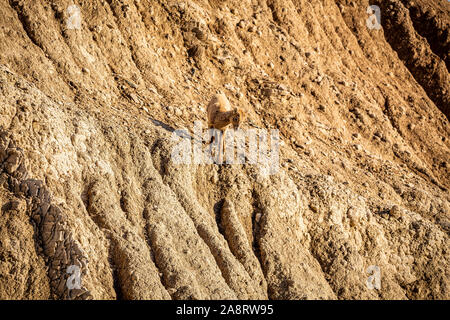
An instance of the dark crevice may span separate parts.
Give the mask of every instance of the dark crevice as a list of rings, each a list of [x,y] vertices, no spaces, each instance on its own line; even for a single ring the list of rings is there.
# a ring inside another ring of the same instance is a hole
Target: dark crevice
[[[48,60],[53,66],[56,70],[60,70],[59,63],[51,56],[49,54],[43,45],[38,40],[38,36],[36,35],[36,31],[32,28],[31,23],[29,16],[25,13],[26,9],[22,2],[17,0],[10,0],[9,2],[11,7],[16,13],[19,20],[26,35],[33,44],[42,51],[44,58]],[[70,90],[76,93],[78,89],[76,85],[71,81],[62,76],[60,71],[57,76],[61,78],[61,81],[65,83]],[[50,98],[46,93],[45,95]]]
[[[449,118],[450,116],[450,96],[448,95],[449,85],[449,77],[447,69],[444,62],[431,50],[430,46],[426,40],[422,38],[414,27],[408,9],[405,8],[402,3],[396,0],[384,1],[377,0],[373,3],[379,6],[384,14],[381,22],[386,40],[411,73],[417,82],[424,90],[437,107]]]
[[[149,223],[148,225],[149,217],[149,212],[147,208],[145,208],[142,214],[142,218],[144,222],[143,234],[144,234],[145,241],[149,249],[150,256],[152,261],[156,267],[160,282],[164,288],[170,296],[172,300],[175,300],[174,294],[177,292],[172,293],[171,290],[167,290],[170,288],[167,283],[164,276],[164,269],[159,267],[158,262],[156,256],[154,247],[153,247],[149,233]]]
[[[260,204],[258,195],[255,190],[252,190],[252,197],[253,201],[252,205],[253,209],[252,216],[252,246],[253,252],[257,259],[260,265],[260,267],[263,273],[265,278],[267,277],[267,270],[263,267],[263,263],[261,253],[260,243],[261,235],[261,227],[263,216],[263,211]]]
[[[213,208],[215,216],[216,224],[217,224],[219,233],[221,233],[224,237],[226,240],[225,232],[224,228],[222,224],[222,210],[224,203],[224,201],[226,200],[222,199],[217,202],[216,203]]]
[[[342,288],[337,287],[333,281],[332,275],[330,271],[329,261],[333,261],[336,257],[335,251],[333,249],[330,242],[326,247],[320,247],[320,240],[316,242],[316,238],[313,232],[308,231],[311,238],[311,242],[310,246],[309,251],[312,257],[317,261],[327,283],[338,299],[342,296]],[[324,251],[319,252],[319,248]]]
[[[34,230],[33,238],[36,252],[42,256],[47,267],[47,275],[53,297],[60,299],[91,299],[92,295],[85,287],[77,288],[70,288],[65,284],[68,277],[67,268],[74,265],[78,266],[82,274],[86,268],[88,262],[78,243],[73,238],[71,232],[67,230],[66,218],[60,206],[55,204],[51,193],[42,180],[28,179],[29,174],[26,168],[23,150],[17,146],[9,134],[0,127],[0,172],[4,179],[6,188],[16,196],[26,200],[27,204],[27,212]],[[15,159],[14,166],[11,166],[11,159]]]
[[[437,16],[432,14],[431,11],[427,10],[411,1],[400,0],[409,10],[410,16],[415,29],[419,35],[426,39],[432,50],[438,56],[446,63],[447,69],[450,69],[450,41],[449,34],[450,30],[448,25],[444,26],[445,22],[439,20]]]
[[[110,266],[112,274],[113,286],[113,288],[116,294],[116,299],[119,300],[125,300],[121,284],[120,277],[120,270],[115,261],[115,257],[114,253],[115,247],[114,241],[111,239],[109,239],[108,258],[108,262]]]

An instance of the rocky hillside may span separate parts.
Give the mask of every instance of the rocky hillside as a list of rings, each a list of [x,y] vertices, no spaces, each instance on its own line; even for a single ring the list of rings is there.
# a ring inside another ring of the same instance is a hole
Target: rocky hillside
[[[0,299],[450,299],[450,125],[449,37],[450,5],[446,0],[272,0],[92,0],[1,0],[0,5],[0,281]],[[278,174],[264,175],[257,164],[177,164],[170,158],[174,145],[172,130],[185,128],[192,132],[195,120],[206,124],[206,104],[217,90],[225,93],[232,104],[248,111],[243,128],[279,129],[281,143]],[[381,28],[368,28],[368,5],[378,5],[381,17]],[[372,268],[380,268],[380,289],[367,284]],[[73,278],[78,270],[82,285],[70,287]]]

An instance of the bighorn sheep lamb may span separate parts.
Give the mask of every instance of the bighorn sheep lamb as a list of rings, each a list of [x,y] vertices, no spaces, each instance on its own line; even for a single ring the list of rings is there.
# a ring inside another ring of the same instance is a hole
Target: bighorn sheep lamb
[[[219,140],[218,163],[222,163],[222,158],[224,147],[224,135],[225,131],[230,124],[232,125],[233,129],[237,129],[242,122],[243,122],[245,118],[245,114],[244,110],[236,107],[232,108],[227,98],[224,93],[220,93],[213,96],[207,107],[208,125],[208,129],[215,129],[214,134],[211,138],[210,145],[210,151],[212,147],[212,144],[215,140],[216,133],[220,134]]]

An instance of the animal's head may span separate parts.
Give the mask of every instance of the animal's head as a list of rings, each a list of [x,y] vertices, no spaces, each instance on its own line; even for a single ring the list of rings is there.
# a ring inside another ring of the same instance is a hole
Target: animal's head
[[[231,121],[233,128],[234,129],[238,129],[240,125],[245,119],[245,111],[239,108],[234,107],[236,108],[233,109],[233,113]]]

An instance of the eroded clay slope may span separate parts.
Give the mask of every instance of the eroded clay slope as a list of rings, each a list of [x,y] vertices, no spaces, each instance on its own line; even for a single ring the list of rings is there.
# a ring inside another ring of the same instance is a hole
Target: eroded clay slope
[[[73,2],[81,8],[81,29],[67,28],[69,1],[11,1],[0,2],[0,240],[0,297],[16,299],[386,299],[449,299],[449,265],[450,199],[448,97],[448,2],[380,1],[382,29],[370,30],[366,25],[368,1],[127,1],[105,1]],[[205,105],[216,90],[224,91],[232,103],[246,109],[249,117],[243,128],[279,129],[282,142],[279,173],[264,177],[258,165],[178,165],[171,161],[172,131],[184,127],[192,131],[195,120],[206,121]],[[82,288],[72,290],[66,286],[70,264],[81,269]],[[366,284],[370,265],[381,268],[381,290],[371,290]]]

